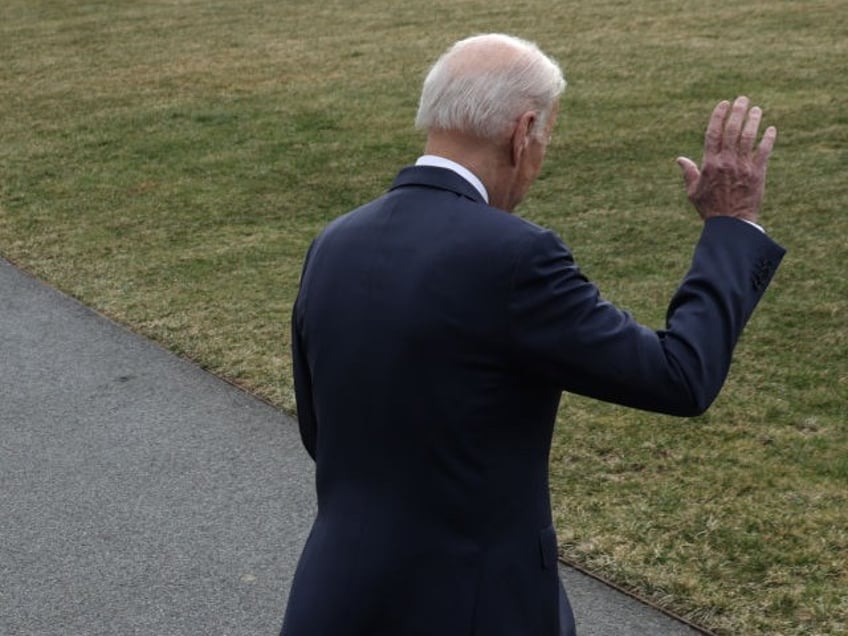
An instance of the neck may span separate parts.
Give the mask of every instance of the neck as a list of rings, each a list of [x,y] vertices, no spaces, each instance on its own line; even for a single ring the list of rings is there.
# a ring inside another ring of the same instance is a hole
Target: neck
[[[424,153],[440,156],[460,164],[476,175],[484,184],[488,192],[490,205],[509,211],[513,210],[512,196],[514,168],[511,164],[509,146],[464,133],[453,131],[429,131]]]

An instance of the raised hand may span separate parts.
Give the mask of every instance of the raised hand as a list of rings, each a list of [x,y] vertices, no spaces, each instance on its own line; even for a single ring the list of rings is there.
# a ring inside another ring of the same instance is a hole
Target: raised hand
[[[688,197],[703,220],[717,216],[730,216],[753,222],[757,222],[764,194],[767,162],[778,133],[773,125],[767,128],[758,146],[754,148],[762,113],[761,109],[755,105],[749,109],[749,99],[743,96],[737,98],[732,105],[727,101],[720,102],[714,109],[706,131],[703,161],[700,169],[692,160],[685,157],[678,157],[677,162],[682,170]]]

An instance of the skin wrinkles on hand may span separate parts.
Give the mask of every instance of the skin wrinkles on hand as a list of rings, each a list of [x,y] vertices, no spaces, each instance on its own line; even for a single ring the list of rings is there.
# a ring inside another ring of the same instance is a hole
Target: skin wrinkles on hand
[[[762,110],[757,106],[751,106],[748,97],[740,96],[732,104],[728,101],[721,101],[715,108],[710,118],[705,137],[704,154],[700,168],[690,159],[681,156],[676,160],[682,171],[688,197],[703,220],[717,216],[730,216],[757,223],[763,199],[768,159],[773,149],[777,134],[777,129],[773,125],[766,129],[758,147],[754,147],[762,117]]]

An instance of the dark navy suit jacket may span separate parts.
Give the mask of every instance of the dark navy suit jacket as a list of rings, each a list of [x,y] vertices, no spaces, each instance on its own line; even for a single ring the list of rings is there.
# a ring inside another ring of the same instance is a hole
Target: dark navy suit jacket
[[[488,205],[468,182],[447,169],[427,167],[404,168],[386,195],[332,222],[310,247],[293,313],[293,361],[300,431],[306,448],[316,462],[318,513],[293,580],[283,631],[286,636],[552,636],[560,633],[557,551],[548,491],[548,456],[555,416],[563,390],[642,409],[689,417],[703,412],[716,396],[727,374],[734,345],[782,257],[784,251],[757,228],[728,217],[706,221],[688,274],[670,303],[666,329],[655,333],[600,297],[598,289],[582,275],[567,247],[551,232]]]

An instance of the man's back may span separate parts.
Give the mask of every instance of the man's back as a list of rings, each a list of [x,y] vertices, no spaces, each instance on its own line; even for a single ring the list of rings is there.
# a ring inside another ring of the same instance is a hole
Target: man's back
[[[323,603],[339,607],[330,590],[344,580],[333,561],[344,559],[351,581],[335,589],[350,600],[363,627],[343,633],[392,633],[387,620],[401,633],[466,633],[484,625],[489,605],[499,606],[498,633],[514,633],[533,624],[536,633],[556,633],[556,547],[547,492],[548,449],[560,390],[533,377],[515,364],[509,344],[508,304],[515,260],[528,237],[544,230],[484,204],[458,176],[438,168],[416,168],[453,188],[442,189],[411,183],[334,222],[313,245],[305,271],[294,319],[319,425],[315,442],[319,514],[307,551],[315,553],[309,566]],[[350,552],[359,555],[351,569]]]

